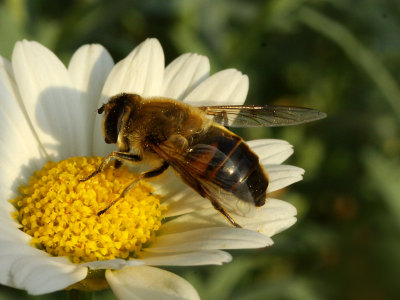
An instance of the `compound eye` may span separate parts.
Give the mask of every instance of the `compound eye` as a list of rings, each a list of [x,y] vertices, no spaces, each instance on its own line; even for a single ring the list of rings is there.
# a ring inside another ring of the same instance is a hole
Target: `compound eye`
[[[115,105],[108,113],[104,122],[105,142],[109,144],[117,142],[119,133],[121,129],[123,114],[124,116],[124,106],[122,105]]]

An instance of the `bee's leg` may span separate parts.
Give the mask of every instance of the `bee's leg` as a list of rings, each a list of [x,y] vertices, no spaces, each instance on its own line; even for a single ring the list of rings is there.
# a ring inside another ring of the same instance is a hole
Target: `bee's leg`
[[[242,226],[237,223],[233,218],[220,204],[217,200],[209,198],[214,208],[222,214],[233,226],[238,228],[242,228]]]
[[[123,198],[135,184],[139,181],[143,179],[154,177],[155,177],[162,174],[169,166],[169,164],[165,161],[164,161],[161,166],[158,167],[149,171],[141,173],[135,181],[130,184],[124,189],[119,198]]]
[[[91,174],[87,177],[78,181],[82,182],[88,180],[102,171],[112,158],[114,158],[119,161],[133,162],[137,162],[143,160],[141,159],[143,158],[138,155],[130,153],[114,151],[110,153],[103,159],[103,160],[98,169]]]
[[[221,205],[212,193],[204,186],[200,184],[201,185],[194,189],[201,195],[206,198],[209,199],[215,209],[223,215],[233,226],[238,228],[242,228],[242,226],[237,223],[234,219]]]
[[[121,167],[123,163],[121,163],[123,162],[119,160],[115,160],[114,163],[114,168],[117,169]]]
[[[169,167],[169,165],[165,160],[161,166],[146,172],[141,173],[139,176],[124,189],[120,196],[113,201],[104,209],[98,212],[97,215],[99,216],[104,213],[111,207],[115,204],[127,194],[140,180],[157,176],[161,174]]]

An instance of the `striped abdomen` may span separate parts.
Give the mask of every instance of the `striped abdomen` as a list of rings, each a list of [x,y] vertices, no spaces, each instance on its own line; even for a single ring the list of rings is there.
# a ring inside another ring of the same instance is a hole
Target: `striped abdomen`
[[[212,125],[206,133],[193,139],[193,145],[191,155],[191,162],[201,173],[200,175],[204,180],[212,182],[224,190],[233,194],[238,198],[244,201],[252,203],[256,206],[262,206],[265,202],[268,183],[268,178],[259,162],[258,157],[241,138],[223,127],[218,125]],[[197,164],[196,159],[202,162]],[[208,150],[204,151],[205,146]]]

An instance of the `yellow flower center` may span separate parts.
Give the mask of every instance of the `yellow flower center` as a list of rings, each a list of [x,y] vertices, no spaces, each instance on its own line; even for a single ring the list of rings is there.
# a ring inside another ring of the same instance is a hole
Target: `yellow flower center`
[[[152,187],[141,181],[132,188],[127,195],[99,217],[97,214],[121,194],[125,187],[131,183],[137,176],[129,171],[126,166],[116,169],[110,165],[104,171],[85,182],[78,181],[86,177],[99,167],[102,157],[73,157],[57,163],[48,162],[40,171],[36,171],[30,180],[28,185],[19,187],[20,195],[10,201],[18,208],[13,217],[22,224],[22,230],[32,236],[31,244],[55,256],[68,256],[76,263],[109,259],[134,257],[141,249],[143,245],[154,239],[156,231],[160,228],[162,218],[166,210],[160,203],[160,195],[154,195]]]

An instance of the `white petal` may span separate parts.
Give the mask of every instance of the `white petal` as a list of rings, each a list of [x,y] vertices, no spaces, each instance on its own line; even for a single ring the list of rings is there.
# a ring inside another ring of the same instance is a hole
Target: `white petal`
[[[85,121],[83,131],[85,131],[85,136],[90,137],[93,135],[93,128],[99,101],[104,84],[114,64],[111,56],[103,46],[95,44],[81,46],[73,55],[69,64],[68,69],[75,88],[81,92],[81,97],[83,113]],[[81,155],[91,155],[92,142],[92,138],[88,138],[88,148],[86,153],[82,153]]]
[[[16,287],[26,290],[29,294],[36,295],[54,292],[65,288],[84,279],[87,274],[87,268],[72,263],[65,257],[49,257],[28,256],[22,257],[13,263],[11,270],[13,277],[13,281]]]
[[[6,201],[0,201],[0,224],[5,224],[9,225],[13,227],[20,227],[21,225],[14,220],[11,215],[15,210],[16,212],[15,207],[8,202]],[[7,189],[0,188],[0,195],[5,195],[9,193],[9,190]]]
[[[2,189],[1,196],[3,201],[9,200],[13,193],[17,192],[17,187],[22,183],[26,183],[27,179],[33,171],[42,166],[45,162],[44,156],[40,154],[40,145],[33,135],[33,133],[22,111],[18,102],[19,94],[13,77],[13,73],[9,62],[0,57],[0,94],[1,98],[0,117],[0,127],[2,131],[0,138],[0,166],[3,173],[8,175],[0,177],[0,186]]]
[[[221,227],[225,227],[229,228],[233,226],[218,212],[212,207],[204,209],[196,210],[190,213],[187,213],[166,222],[162,227],[160,233],[162,235],[174,234],[188,231],[192,231],[204,228]]]
[[[53,292],[64,288],[85,278],[87,273],[87,269],[71,263],[66,257],[51,257],[46,253],[30,246],[15,242],[6,242],[0,241],[0,282],[3,284],[26,290],[31,294],[41,294]]]
[[[154,253],[163,253],[186,252],[202,250],[227,249],[261,248],[262,248],[273,244],[271,239],[259,233],[241,228],[217,227],[219,228],[207,228],[187,231],[179,233],[166,234],[160,235],[152,245],[148,248],[142,250]]]
[[[1,212],[0,215],[0,224],[2,224],[2,228],[0,231],[3,235],[4,236],[0,237],[0,241],[3,240],[11,240],[9,241],[20,240],[25,239],[27,244],[28,244],[30,240],[30,236],[26,237],[25,233],[24,233],[20,230],[19,229],[23,226],[12,219],[11,214],[9,216],[8,214],[3,212],[3,207],[0,207]],[[21,232],[25,236],[22,238]],[[15,208],[11,207],[15,210]]]
[[[63,159],[72,156],[77,156],[82,153],[87,147],[86,142],[87,138],[82,131],[84,121],[82,109],[82,104],[79,100],[80,96],[78,92],[74,87],[65,66],[61,62],[53,53],[43,46],[35,42],[22,41],[17,43],[14,49],[12,57],[12,63],[15,76],[23,102],[31,122],[48,154],[55,159]]]
[[[160,96],[164,73],[164,55],[160,43],[155,39],[148,39],[135,48],[125,59],[116,64],[110,73],[107,79],[102,92],[102,96],[97,106],[101,106],[110,97],[123,92],[130,93],[135,93],[145,97]],[[105,145],[104,138],[101,129],[101,117],[97,116],[94,127],[93,146],[93,151],[95,155],[105,155],[115,149],[115,145]]]
[[[201,105],[242,105],[245,101],[247,95],[249,84],[248,77],[245,75],[234,69],[227,69],[214,74],[202,82],[187,96],[185,97],[184,101],[192,105],[200,106]]]
[[[162,48],[157,39],[147,39],[133,50],[126,58],[115,65],[107,79],[103,90],[103,94],[108,97],[124,92],[131,93],[136,93],[144,97],[159,96],[160,94],[163,80],[164,70],[164,56]]]
[[[40,257],[44,256],[44,253],[34,248],[29,245],[25,245],[19,242],[14,242],[1,240],[0,243],[0,283],[6,285],[16,287],[13,280],[13,276],[11,271],[12,265],[20,259],[27,256],[32,257],[36,256]]]
[[[1,154],[0,162],[0,167],[3,174],[7,174],[7,176],[1,176],[0,181],[0,185],[2,189],[0,196],[2,197],[1,201],[9,201],[13,197],[14,197],[19,183],[23,183],[26,180],[22,180],[19,177],[22,170],[22,164],[9,160],[12,155],[11,150],[6,147],[0,149],[0,156]],[[0,146],[4,146],[4,143],[0,142]]]
[[[0,217],[0,221],[2,225],[0,227],[0,241],[4,242],[7,241],[19,242],[28,246],[30,242],[32,237],[22,231],[18,229],[18,223],[13,220],[8,218]]]
[[[260,226],[259,232],[271,237],[274,235],[279,233],[289,228],[294,225],[297,221],[297,217],[291,217],[293,218],[289,218],[280,220],[276,220],[269,222],[265,223],[264,226]],[[254,227],[256,227],[256,223]]]
[[[256,214],[252,218],[248,218],[239,216],[234,216],[236,221],[245,228],[255,230],[270,237],[288,228],[293,225],[296,221],[295,217],[297,213],[296,208],[289,203],[282,201],[277,199],[269,198],[264,206],[257,208]]]
[[[293,149],[292,145],[287,142],[283,140],[265,139],[256,140],[248,141],[247,143],[251,148],[258,156],[262,164],[280,164],[288,158],[293,153]]]
[[[286,165],[264,165],[264,167],[267,172],[270,182],[267,191],[270,193],[283,188],[294,183],[299,181],[303,179],[304,170],[300,168],[294,166]]]
[[[144,253],[140,256],[140,260],[148,265],[159,266],[186,266],[209,265],[220,265],[226,262],[230,262],[232,258],[230,254],[226,252],[218,250],[210,250],[206,251],[198,251],[182,253],[166,253],[168,254],[160,253]],[[132,261],[128,261],[128,265],[129,263]]]
[[[277,199],[269,198],[264,206],[255,209],[255,214],[250,218],[232,214],[232,216],[243,228],[257,231],[270,237],[286,229],[295,223],[297,211],[291,204]],[[222,215],[212,208],[195,211],[176,218],[164,224],[162,228],[162,234],[180,233],[181,232],[191,231],[203,228],[222,226],[231,226]]]
[[[82,264],[81,265],[94,270],[101,269],[107,269],[118,270],[128,266],[139,266],[143,265],[162,266],[183,266],[206,265],[221,265],[222,263],[231,261],[231,254],[218,250],[211,250],[209,251],[199,251],[184,253],[166,253],[168,254],[150,253],[142,252],[138,259],[125,260],[123,259],[117,259],[101,261],[94,261]]]
[[[196,54],[187,53],[180,56],[168,65],[165,70],[161,96],[167,97],[175,99],[182,99],[197,86],[208,77],[210,68],[209,62],[207,57]]]
[[[145,266],[141,266],[137,267],[129,267],[116,271],[107,270],[105,276],[113,291],[119,299],[140,300],[150,299],[175,300],[195,300],[200,299],[196,291],[191,284],[182,278],[170,272],[156,268]]]
[[[138,266],[146,264],[143,261],[136,259],[128,261],[124,259],[111,259],[113,260],[95,261],[94,261],[82,264],[82,266],[86,266],[93,270],[102,269],[112,269],[114,270],[121,269],[127,266],[133,266],[131,265]]]

